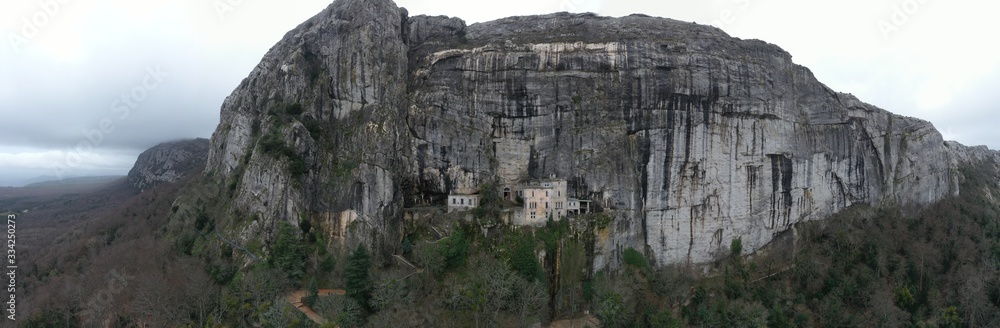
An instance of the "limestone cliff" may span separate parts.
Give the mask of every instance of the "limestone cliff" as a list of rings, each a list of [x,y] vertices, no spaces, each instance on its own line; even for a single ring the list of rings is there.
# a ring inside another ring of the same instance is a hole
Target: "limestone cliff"
[[[761,41],[736,39],[713,27],[639,15],[617,18],[565,13],[504,19],[467,26],[460,18],[411,16],[388,0],[340,0],[284,36],[224,103],[221,122],[212,139],[207,171],[231,185],[234,213],[258,218],[244,229],[244,233],[270,232],[276,220],[297,220],[303,215],[315,215],[337,227],[358,221],[360,238],[388,253],[397,247],[403,206],[441,202],[452,190],[470,190],[493,178],[508,183],[552,175],[569,180],[569,195],[594,201],[615,219],[608,237],[599,242],[595,267],[613,266],[625,247],[644,248],[657,264],[706,262],[733,239],[741,236],[745,252],[753,252],[799,221],[822,219],[853,204],[918,207],[958,192],[952,154],[939,133],[926,121],[898,116],[827,88],[779,47]]]
[[[171,183],[179,180],[186,175],[203,169],[208,154],[209,140],[201,138],[163,143],[153,147],[141,153],[133,167],[128,174],[127,178],[130,184],[138,190],[145,190],[160,183]]]

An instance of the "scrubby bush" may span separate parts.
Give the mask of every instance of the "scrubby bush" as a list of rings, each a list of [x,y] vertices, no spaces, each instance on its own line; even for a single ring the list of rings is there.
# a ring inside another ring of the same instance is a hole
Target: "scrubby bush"
[[[285,107],[285,112],[286,114],[294,116],[299,115],[303,113],[303,109],[301,104],[297,102],[296,102]]]
[[[649,265],[647,261],[643,255],[639,252],[633,248],[629,247],[624,250],[622,254],[623,260],[624,263],[635,267],[644,271],[646,271],[649,269]]]

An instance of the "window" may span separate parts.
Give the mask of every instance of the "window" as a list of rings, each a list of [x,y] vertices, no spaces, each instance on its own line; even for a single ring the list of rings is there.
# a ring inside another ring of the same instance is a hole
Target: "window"
[[[535,191],[531,191],[531,197],[535,197],[534,192]]]
[[[549,202],[545,202],[545,207],[548,208],[549,206]]]
[[[531,202],[529,205],[529,209],[536,209],[537,207],[537,203],[535,202]]]
[[[549,193],[547,190],[545,193],[546,197],[549,197]]]
[[[530,217],[532,220],[536,219],[536,215],[533,211],[530,215]]]
[[[452,203],[453,205],[457,204],[457,200],[456,198],[452,198]]]
[[[560,197],[561,197],[561,191],[557,191],[557,196]]]

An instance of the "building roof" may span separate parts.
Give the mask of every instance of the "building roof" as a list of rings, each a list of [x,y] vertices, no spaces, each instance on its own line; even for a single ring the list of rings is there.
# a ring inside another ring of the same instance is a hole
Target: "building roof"
[[[519,184],[520,187],[524,188],[528,188],[549,189],[554,188],[554,186],[545,187],[541,184],[546,183],[551,183],[566,182],[566,179],[535,179],[537,180],[532,180],[528,182]]]

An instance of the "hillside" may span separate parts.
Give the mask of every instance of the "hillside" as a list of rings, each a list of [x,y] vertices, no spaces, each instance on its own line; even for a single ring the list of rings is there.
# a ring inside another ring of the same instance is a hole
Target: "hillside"
[[[203,280],[204,285],[193,286],[182,295],[185,300],[196,300],[212,296],[210,282],[200,263],[193,261],[174,251],[171,240],[163,238],[163,231],[178,193],[188,181],[201,176],[207,151],[186,160],[195,163],[181,169],[171,161],[158,160],[155,156],[140,156],[133,171],[162,172],[163,176],[149,174],[145,176],[150,181],[167,181],[163,186],[149,186],[141,192],[135,181],[126,177],[117,177],[113,180],[88,178],[70,179],[61,183],[45,183],[19,188],[0,188],[0,209],[13,208],[17,214],[18,285],[19,309],[23,309],[22,320],[33,322],[29,317],[42,318],[50,325],[93,325],[121,310],[122,303],[143,302],[147,308],[138,306],[139,310],[155,313],[150,307],[167,309],[177,305],[166,304],[169,295],[157,295],[153,304],[148,289],[180,285]],[[184,149],[208,144],[206,139],[158,145],[146,153],[174,148]]]
[[[191,171],[201,171],[208,153],[209,141],[205,139],[190,139],[163,143],[147,150],[140,154],[135,164],[128,174],[128,180],[137,190],[143,190],[165,182],[169,183],[176,182]]]

